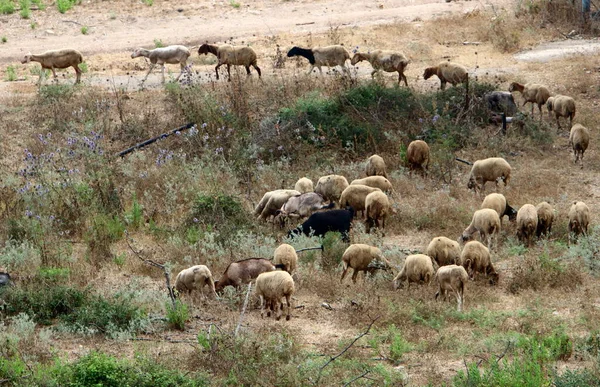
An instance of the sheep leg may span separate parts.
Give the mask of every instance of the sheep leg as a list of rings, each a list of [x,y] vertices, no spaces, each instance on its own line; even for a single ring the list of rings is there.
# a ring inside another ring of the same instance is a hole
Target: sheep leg
[[[251,74],[250,70],[250,66],[249,65],[245,65],[247,66],[244,66],[247,72],[247,75],[250,75]]]
[[[163,63],[161,67],[162,67],[161,74],[161,83],[164,84],[165,82],[165,64]]]
[[[231,75],[230,70],[231,66],[232,65],[228,64],[227,65],[228,81],[231,81]]]
[[[399,85],[400,83],[401,78],[404,82],[406,87],[408,87],[407,81],[407,77],[403,74],[405,73],[399,72]]]
[[[73,65],[75,66],[71,66],[75,69],[76,75],[76,79],[75,84],[76,84],[80,83],[81,75],[82,71],[81,70],[78,66],[79,65]]]
[[[186,66],[186,62],[180,62],[180,73],[176,79],[176,81],[180,81],[179,80],[185,70]]]
[[[216,79],[219,80],[219,75],[218,71],[219,67],[223,64],[220,63],[219,62],[215,68],[216,75]]]
[[[142,83],[145,82],[148,77],[154,68],[155,67],[155,63],[151,63],[148,71],[145,77],[142,81]]]
[[[45,70],[46,70],[43,66],[41,69],[40,75],[38,81],[38,86],[41,86],[43,82],[43,80],[45,76]]]
[[[445,80],[441,80],[441,90],[445,90],[446,86],[446,82],[447,83]]]
[[[357,274],[358,276],[359,271],[355,269],[353,269],[353,273],[352,278],[353,283],[356,283],[357,279]]]
[[[286,321],[289,321],[291,317],[290,313],[291,311],[291,297],[290,295],[286,295],[285,298],[286,298],[287,310]]]
[[[56,75],[55,68],[53,67],[51,67],[51,70],[53,74],[54,80],[56,82],[58,82],[57,77],[57,73]]]
[[[374,76],[377,71],[378,70],[373,69],[373,71],[371,73],[371,77],[374,78]]]
[[[260,297],[261,313],[261,318],[264,318],[265,300],[266,301],[263,295],[258,296]]]
[[[276,310],[274,310],[274,313],[276,317],[276,320],[279,321],[281,317],[282,313],[282,308],[283,310],[282,304],[280,299],[274,301],[274,308],[276,308]]]
[[[254,67],[257,72],[259,76],[260,78],[261,76],[261,71],[259,67],[255,64],[252,64],[253,68]]]
[[[307,74],[308,75],[310,75],[315,67],[315,65],[312,65]]]
[[[340,281],[340,283],[342,282],[346,275],[348,271],[349,267],[350,266],[346,266],[343,271],[342,274]]]

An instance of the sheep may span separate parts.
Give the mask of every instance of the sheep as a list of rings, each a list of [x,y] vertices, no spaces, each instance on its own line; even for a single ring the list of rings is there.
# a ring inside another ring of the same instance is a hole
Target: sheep
[[[186,292],[189,294],[195,290],[199,291],[205,297],[204,293],[202,291],[205,285],[208,285],[212,294],[216,297],[216,293],[215,284],[211,273],[207,266],[203,265],[196,265],[179,272],[175,280],[175,284],[174,288],[180,293]]]
[[[365,185],[370,187],[377,188],[385,192],[393,192],[393,187],[389,180],[382,176],[370,176],[360,179],[356,179],[351,182],[350,185]]]
[[[261,71],[257,64],[257,56],[255,52],[252,48],[244,46],[220,45],[202,44],[199,48],[198,53],[199,55],[211,53],[217,57],[218,62],[215,68],[216,75],[216,79],[219,80],[219,75],[218,70],[220,66],[227,65],[228,78],[231,82],[231,76],[230,69],[232,65],[240,65],[245,67],[248,77],[251,73],[250,66],[254,67],[260,78],[261,76]]]
[[[83,62],[83,56],[79,51],[72,49],[63,49],[59,50],[50,50],[40,54],[33,54],[29,53],[25,55],[21,63],[24,64],[34,61],[40,63],[42,68],[38,81],[38,85],[42,84],[45,73],[44,69],[49,69],[52,71],[55,81],[57,77],[55,69],[62,69],[70,67],[73,67],[76,73],[76,79],[75,84],[80,83],[82,70],[77,66]]]
[[[588,206],[583,202],[579,201],[573,203],[570,208],[568,214],[569,221],[568,226],[568,230],[569,234],[568,243],[570,244],[572,239],[577,239],[578,235],[582,234],[587,236],[588,227],[590,220],[590,211]]]
[[[368,158],[365,168],[365,172],[367,176],[382,176],[387,178],[386,165],[384,160],[381,156],[377,155],[373,155]]]
[[[492,239],[496,239],[494,245],[497,245],[497,239],[501,228],[500,219],[497,212],[492,209],[481,209],[474,212],[471,224],[464,230],[461,238],[463,242],[471,240],[474,233],[479,232],[481,240],[487,242],[488,247],[492,248]]]
[[[266,272],[259,275],[256,280],[256,295],[260,296],[261,312],[261,318],[264,318],[264,314],[265,306],[270,307],[274,312],[276,316],[276,320],[280,320],[283,307],[282,298],[285,297],[287,305],[287,309],[286,320],[290,320],[291,298],[295,290],[294,281],[291,275],[285,271],[275,271],[271,272]],[[270,317],[271,311],[267,311],[267,317]]]
[[[435,275],[439,288],[435,295],[436,301],[440,293],[446,301],[448,290],[455,294],[457,301],[457,309],[461,313],[464,302],[464,291],[468,278],[467,272],[464,267],[453,264],[451,265],[443,266],[438,269]]]
[[[371,187],[364,185],[349,185],[342,193],[340,197],[340,207],[344,208],[347,206],[351,206],[356,213],[362,212],[364,216],[365,207],[365,202],[367,195],[373,192],[383,192],[378,188]]]
[[[276,266],[279,265],[283,265],[283,270],[287,271],[288,273],[293,274],[297,267],[298,256],[293,246],[286,244],[282,244],[274,251],[274,257],[273,262]]]
[[[476,273],[482,273],[489,279],[489,283],[493,285],[497,283],[499,279],[499,275],[495,270],[491,262],[490,250],[480,242],[476,241],[471,241],[466,243],[461,254],[461,264],[466,270],[470,278],[474,280]]]
[[[430,149],[428,145],[425,141],[419,140],[415,140],[410,143],[407,149],[407,160],[410,172],[412,175],[412,171],[417,170],[421,171],[422,174],[425,175],[429,165],[430,157]]]
[[[322,195],[324,199],[334,202],[339,202],[340,197],[342,193],[349,185],[347,180],[344,176],[338,175],[328,175],[322,177],[319,179],[315,188],[315,193]]]
[[[451,62],[442,62],[435,66],[426,68],[422,77],[427,80],[434,75],[438,77],[441,83],[440,88],[444,90],[448,82],[454,86],[463,82],[468,88],[468,73],[466,68],[459,64]]]
[[[537,230],[538,216],[536,208],[531,204],[524,204],[519,210],[517,214],[517,238],[523,243],[527,242],[528,248],[532,243],[532,239],[535,234]]]
[[[398,72],[398,83],[399,85],[403,79],[405,86],[408,86],[406,77],[404,73],[409,61],[403,53],[394,51],[384,50],[375,50],[368,53],[355,53],[351,60],[351,64],[355,65],[359,62],[365,60],[371,64],[373,68],[371,74],[372,78],[378,71],[382,70],[386,72]]]
[[[398,289],[404,281],[408,281],[408,288],[410,288],[410,283],[413,282],[429,284],[434,274],[434,270],[431,258],[428,256],[423,254],[407,255],[403,268],[393,280],[394,289]]]
[[[556,95],[547,99],[547,105],[548,113],[551,120],[553,112],[556,119],[558,129],[561,129],[559,117],[569,118],[569,126],[572,126],[572,121],[576,113],[576,107],[574,99],[572,97],[561,95]]]
[[[513,95],[509,92],[503,91],[493,91],[485,94],[485,99],[487,102],[488,109],[492,112],[497,114],[502,113],[510,117],[514,116],[518,109],[515,103]]]
[[[294,189],[302,194],[312,192],[314,192],[313,181],[305,177],[301,177],[295,184]]]
[[[346,61],[351,58],[348,52],[342,45],[330,45],[332,46],[318,47],[310,49],[306,49],[295,46],[287,52],[287,57],[300,56],[305,57],[311,65],[311,67],[307,74],[310,74],[316,66],[322,76],[322,66],[326,66],[330,67],[341,66],[343,71],[349,76],[351,74],[346,66]]]
[[[505,215],[509,217],[509,220],[514,221],[517,216],[517,211],[512,207],[508,203],[506,199],[503,194],[497,193],[492,193],[487,195],[484,199],[480,208],[487,208],[494,209],[498,214],[500,218],[501,226],[502,224],[502,220]]]
[[[323,209],[328,209],[333,208],[334,204],[333,202],[328,205],[324,205],[324,200],[322,196],[313,192],[311,192],[291,197],[282,205],[281,209],[277,210],[273,222],[279,225],[284,228],[287,218],[301,218],[310,216],[314,212]]]
[[[537,237],[539,238],[543,235],[548,235],[550,234],[554,218],[554,210],[550,204],[544,201],[537,204],[536,208],[538,220],[536,232]]]
[[[537,104],[540,112],[540,122],[542,119],[542,107],[547,101],[550,97],[550,93],[547,87],[539,84],[528,83],[524,85],[516,82],[512,82],[509,87],[509,92],[517,91],[521,93],[524,99],[523,106],[530,102],[532,104],[531,109],[531,115],[534,116],[534,104]]]
[[[270,260],[262,258],[250,258],[230,263],[219,280],[214,282],[216,291],[220,293],[226,286],[232,286],[239,290],[241,285],[250,282],[262,273],[276,270],[276,267]]]
[[[387,195],[382,192],[376,191],[367,195],[365,199],[366,225],[366,231],[368,234],[373,226],[383,230],[385,227],[385,220],[390,210],[390,204]]]
[[[290,197],[300,195],[299,191],[293,190],[287,190],[282,189],[278,190],[270,191],[264,194],[261,200],[255,209],[254,214],[257,215],[259,220],[268,220],[269,217],[276,215],[278,210],[285,204]]]
[[[494,181],[496,185],[496,190],[498,187],[498,180],[504,181],[504,186],[506,187],[510,181],[511,167],[507,161],[502,158],[496,157],[478,160],[474,163],[470,172],[469,179],[467,187],[474,190],[476,193],[478,188],[483,193],[486,182],[490,181]]]
[[[154,68],[156,64],[160,65],[162,68],[162,83],[165,83],[165,63],[170,64],[180,64],[181,71],[175,81],[178,81],[186,68],[188,58],[191,54],[187,47],[180,45],[172,45],[170,46],[157,48],[150,50],[141,48],[135,49],[131,55],[131,59],[143,56],[149,59],[151,64],[147,73],[141,83],[145,82],[148,77]]]
[[[345,251],[342,256],[343,270],[340,282],[342,282],[351,267],[353,270],[352,281],[356,283],[358,273],[362,271],[366,272],[374,270],[368,265],[374,260],[380,260],[386,268],[390,268],[391,266],[388,260],[383,256],[381,251],[379,248],[364,244],[351,244]]]
[[[589,130],[585,127],[580,124],[576,124],[571,128],[569,140],[569,144],[573,149],[575,160],[574,158],[575,165],[580,159],[581,163],[581,169],[583,169],[583,156],[589,144],[590,136]]]
[[[349,242],[349,233],[354,213],[354,211],[351,206],[345,209],[333,210],[313,213],[306,221],[295,229],[288,231],[288,238],[291,238],[302,233],[308,236],[312,234],[316,236],[324,236],[328,231],[341,232],[343,241]]]
[[[447,265],[456,264],[460,262],[461,249],[459,243],[443,236],[432,238],[426,250],[426,255],[432,258],[432,259],[439,267]]]

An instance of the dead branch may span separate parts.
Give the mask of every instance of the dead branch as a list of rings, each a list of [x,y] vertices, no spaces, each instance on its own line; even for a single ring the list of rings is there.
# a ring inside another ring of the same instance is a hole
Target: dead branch
[[[371,372],[371,370],[366,370],[360,375],[351,380],[343,385],[343,387],[346,387],[355,382],[355,381],[365,377],[367,374]]]
[[[243,306],[242,311],[240,315],[238,323],[234,332],[234,337],[236,337],[243,320],[244,315],[248,304],[249,296],[251,289],[252,284],[251,281],[248,285],[248,288],[246,293],[245,300]]]
[[[160,135],[149,139],[137,144],[118,153],[117,152],[117,156],[123,157],[129,153],[133,152],[134,150],[142,148],[159,140],[168,137],[177,133],[181,131],[189,129],[195,127],[196,123],[189,123],[187,124]]]

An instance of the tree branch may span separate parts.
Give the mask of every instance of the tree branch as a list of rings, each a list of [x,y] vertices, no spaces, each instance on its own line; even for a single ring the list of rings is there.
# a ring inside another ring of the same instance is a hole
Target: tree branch
[[[357,380],[362,378],[366,376],[367,374],[371,372],[371,370],[366,370],[360,375],[351,380],[343,385],[343,387],[347,387],[348,386]]]
[[[236,337],[243,320],[243,317],[245,313],[248,303],[249,296],[251,289],[252,284],[251,281],[248,285],[247,293],[246,294],[244,303],[241,314],[240,315],[238,323],[234,332],[234,337]]]

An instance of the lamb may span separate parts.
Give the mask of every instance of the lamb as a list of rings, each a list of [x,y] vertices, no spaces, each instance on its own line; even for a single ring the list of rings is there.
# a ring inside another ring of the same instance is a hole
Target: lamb
[[[474,233],[479,232],[481,241],[486,240],[488,247],[492,248],[492,239],[496,239],[494,246],[497,245],[497,239],[500,232],[501,225],[500,224],[500,219],[497,212],[492,209],[481,209],[474,212],[471,224],[464,230],[461,238],[463,242],[471,240]]]
[[[468,275],[465,269],[461,266],[453,264],[451,265],[443,266],[438,269],[435,275],[440,289],[436,292],[435,297],[436,301],[440,293],[446,301],[448,291],[451,291],[456,295],[458,312],[461,312],[464,301],[464,289],[468,279]]]
[[[432,259],[438,266],[442,266],[456,264],[460,262],[461,249],[459,243],[443,236],[432,238],[426,250],[426,255],[432,258]]]
[[[374,270],[368,265],[374,260],[380,260],[386,268],[390,268],[390,263],[382,254],[381,250],[379,248],[364,244],[351,244],[345,251],[342,257],[343,267],[344,269],[340,281],[342,282],[351,267],[353,270],[352,281],[356,283],[357,276],[360,271],[366,272]]]
[[[319,71],[322,76],[322,66],[326,66],[330,67],[341,66],[343,70],[349,77],[350,73],[345,63],[350,57],[348,52],[342,45],[330,45],[332,46],[318,47],[310,49],[306,49],[295,46],[287,52],[287,57],[300,56],[305,57],[311,65],[311,67],[307,74],[311,73],[316,66]]]
[[[384,50],[375,50],[369,53],[355,53],[351,60],[351,64],[354,65],[361,61],[366,60],[372,65],[373,69],[370,76],[374,77],[375,73],[381,70],[388,72],[398,72],[398,83],[399,85],[403,79],[405,86],[408,86],[406,77],[404,73],[409,61],[403,53],[394,51]]]
[[[293,275],[293,274],[297,267],[298,256],[295,250],[291,245],[287,244],[282,244],[275,250],[273,263],[277,266],[282,264],[284,270]]]
[[[481,192],[483,192],[486,182],[490,181],[494,181],[496,185],[496,190],[498,187],[498,181],[500,180],[504,181],[504,186],[506,187],[510,180],[511,168],[508,162],[502,158],[497,157],[493,158],[489,158],[481,160],[478,160],[474,163],[470,172],[469,179],[467,187],[474,190],[476,193],[479,188]]]
[[[423,75],[423,79],[427,80],[434,75],[438,77],[441,83],[441,90],[445,89],[447,82],[455,86],[458,84],[463,83],[468,86],[468,73],[466,68],[459,64],[451,62],[441,62],[437,66],[426,68]]]
[[[180,293],[186,292],[190,295],[192,291],[198,290],[205,297],[204,293],[202,291],[205,285],[208,285],[212,294],[216,297],[215,284],[211,273],[207,266],[203,265],[196,265],[180,271],[175,280],[175,284],[174,288]]]
[[[293,190],[287,190],[282,189],[278,190],[270,191],[264,194],[261,200],[255,209],[254,214],[259,215],[258,220],[268,220],[270,216],[275,216],[278,210],[287,202],[290,197],[300,195],[299,191]]]
[[[274,223],[279,223],[281,227],[284,227],[287,219],[291,217],[294,218],[302,218],[310,216],[314,212],[323,209],[328,209],[333,208],[334,204],[333,202],[328,205],[324,205],[324,200],[322,196],[314,192],[310,192],[295,196],[290,197],[282,206],[280,210],[277,210],[276,215],[274,219]]]
[[[580,124],[576,124],[571,128],[569,140],[569,144],[573,149],[575,160],[574,158],[575,165],[580,159],[581,163],[581,167],[583,170],[583,156],[589,144],[590,136],[589,130],[585,127]]]
[[[381,156],[377,155],[373,155],[368,158],[365,168],[365,172],[367,176],[382,176],[387,178],[386,167],[385,161]]]
[[[260,274],[256,280],[256,295],[260,296],[261,312],[261,318],[264,318],[264,311],[266,306],[273,310],[276,316],[276,320],[280,320],[283,307],[282,298],[285,297],[287,305],[287,309],[286,320],[290,320],[291,298],[295,290],[294,281],[291,275],[285,271],[274,271]],[[267,317],[270,317],[271,311],[267,311]]]
[[[380,191],[376,191],[367,195],[365,199],[366,225],[366,231],[368,234],[373,226],[383,230],[385,227],[385,220],[390,210],[390,204],[387,195]]]
[[[503,91],[493,91],[485,94],[485,98],[489,110],[494,113],[503,113],[507,116],[511,117],[514,116],[518,109],[515,103],[513,95],[509,92]]]
[[[393,279],[394,289],[398,289],[407,280],[409,289],[411,281],[412,282],[429,284],[434,274],[434,270],[432,260],[428,255],[421,254],[407,256],[403,267],[399,274]]]
[[[305,177],[301,177],[295,184],[294,189],[302,194],[312,192],[314,192],[313,181]]]
[[[349,185],[342,193],[340,197],[340,207],[344,208],[347,206],[351,206],[355,212],[362,212],[364,216],[365,206],[365,202],[367,195],[373,192],[383,192],[378,188],[371,187],[364,185]]]
[[[556,95],[547,99],[547,107],[550,119],[553,112],[556,119],[558,129],[561,129],[559,117],[569,118],[569,126],[572,126],[572,121],[576,113],[576,107],[574,99],[572,97],[561,95]]]
[[[517,216],[517,238],[523,243],[527,242],[528,248],[532,243],[532,239],[536,232],[537,228],[538,220],[538,216],[536,208],[531,204],[524,204],[519,210]]]
[[[28,53],[20,63],[25,64],[34,61],[40,63],[42,68],[38,81],[38,85],[42,84],[45,73],[44,69],[49,69],[52,71],[55,81],[57,77],[55,69],[62,69],[70,67],[73,67],[76,73],[76,79],[75,84],[80,83],[82,70],[77,66],[83,62],[82,54],[78,51],[73,49],[62,49],[60,50],[50,50],[40,54],[34,54]]]
[[[383,191],[388,193],[393,191],[393,187],[389,180],[382,176],[371,176],[364,178],[360,179],[356,179],[351,182],[350,185],[364,185],[375,188],[378,188]]]
[[[499,281],[499,276],[492,265],[491,260],[490,250],[477,240],[466,243],[461,254],[461,264],[466,270],[470,278],[474,280],[476,273],[482,273],[489,278],[489,284],[495,284]]]
[[[170,64],[180,64],[181,71],[176,80],[178,81],[186,68],[188,58],[191,54],[187,47],[180,45],[171,45],[171,46],[156,48],[151,50],[140,48],[133,51],[130,58],[135,58],[143,56],[150,60],[150,67],[145,77],[141,82],[145,82],[157,63],[162,67],[162,83],[165,83],[165,63]]]
[[[587,236],[588,227],[590,220],[590,211],[588,206],[583,202],[579,201],[573,203],[570,208],[568,214],[569,221],[568,228],[569,236],[568,241],[570,245],[572,239],[577,239],[578,235],[582,234]]]
[[[493,209],[499,214],[501,225],[504,215],[508,216],[511,221],[515,220],[517,216],[517,211],[509,205],[506,199],[503,194],[497,193],[491,193],[486,196],[481,205],[480,209],[487,208]]]
[[[288,238],[293,238],[294,236],[302,233],[308,236],[312,234],[316,236],[324,236],[328,231],[340,232],[344,241],[349,242],[349,233],[354,212],[351,206],[345,209],[333,210],[313,213],[307,220],[295,229],[288,231]]]
[[[428,167],[430,159],[430,149],[428,145],[425,141],[419,140],[415,140],[410,143],[407,149],[407,160],[410,172],[412,175],[412,171],[416,170],[420,171],[424,176]]]
[[[534,104],[537,104],[540,112],[540,122],[542,119],[542,107],[547,101],[550,97],[550,93],[547,87],[540,84],[528,83],[524,85],[516,82],[512,82],[509,87],[509,92],[517,91],[521,93],[524,99],[523,106],[530,102],[532,104],[531,109],[531,113],[532,117],[534,113]]]
[[[262,258],[249,258],[239,261],[230,263],[219,280],[214,282],[216,291],[220,293],[227,286],[232,286],[239,289],[242,284],[248,283],[257,277],[262,273],[276,270],[276,267],[270,260]]]
[[[220,66],[227,65],[228,78],[231,82],[231,76],[230,69],[232,65],[240,65],[245,67],[248,77],[251,73],[250,70],[250,66],[254,67],[260,78],[261,76],[261,71],[257,64],[257,56],[255,52],[252,48],[245,46],[220,45],[202,44],[199,48],[198,53],[199,55],[211,53],[217,57],[218,63],[215,68],[216,75],[216,79],[219,80],[219,75],[218,70]]]
[[[348,186],[348,182],[344,176],[338,175],[328,175],[322,177],[319,179],[315,188],[315,193],[322,195],[324,199],[334,202],[339,202],[340,197],[342,193]]]
[[[554,210],[550,204],[544,201],[539,203],[536,207],[537,214],[538,220],[536,232],[537,237],[539,238],[543,235],[548,235],[550,234],[554,218]]]

